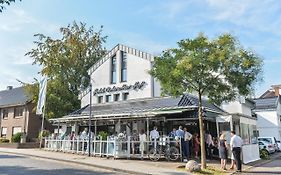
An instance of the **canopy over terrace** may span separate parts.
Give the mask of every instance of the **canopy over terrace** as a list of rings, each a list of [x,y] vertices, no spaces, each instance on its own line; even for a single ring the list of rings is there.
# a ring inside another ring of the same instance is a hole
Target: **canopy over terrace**
[[[198,101],[197,97],[189,94],[186,94],[181,97],[176,98],[170,97],[149,98],[114,102],[110,103],[98,104],[92,106],[92,120],[95,121],[95,127],[97,124],[97,122],[102,123],[105,125],[115,121],[132,121],[141,120],[146,122],[147,130],[148,130],[149,121],[181,120],[190,119],[197,120]],[[89,119],[90,107],[88,105],[68,115],[61,118],[51,119],[54,125],[59,125],[75,123],[86,124]],[[210,119],[215,121],[215,116],[227,114],[224,111],[215,105],[210,103],[204,99],[203,101],[203,105],[205,113],[204,117],[206,120]],[[187,116],[187,113],[192,114]],[[96,126],[95,131],[96,133]]]

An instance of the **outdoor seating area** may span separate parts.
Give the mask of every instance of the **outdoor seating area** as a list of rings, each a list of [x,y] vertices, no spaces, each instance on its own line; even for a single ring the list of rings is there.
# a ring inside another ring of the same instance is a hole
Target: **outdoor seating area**
[[[163,137],[158,140],[150,141],[134,141],[130,136],[126,138],[109,137],[105,140],[95,138],[91,139],[91,143],[89,144],[89,139],[68,139],[50,138],[45,138],[45,150],[50,151],[66,152],[67,153],[87,155],[94,156],[107,157],[111,157],[115,159],[120,158],[124,158],[131,159],[129,158],[138,159],[149,159],[155,161],[165,158],[169,161],[178,161],[182,160],[181,151],[181,143],[175,140],[168,137]]]

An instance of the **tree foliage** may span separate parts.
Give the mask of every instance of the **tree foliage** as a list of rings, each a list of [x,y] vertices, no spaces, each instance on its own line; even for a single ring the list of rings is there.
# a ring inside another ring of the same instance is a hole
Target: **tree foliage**
[[[34,35],[39,39],[33,43],[35,43],[36,47],[26,54],[32,58],[34,64],[42,66],[41,74],[49,77],[47,88],[46,113],[46,118],[52,118],[61,117],[66,114],[80,108],[80,102],[78,99],[79,89],[82,82],[85,87],[89,85],[89,77],[87,70],[99,59],[107,52],[103,46],[106,40],[106,36],[102,36],[102,27],[96,32],[93,27],[87,28],[86,24],[73,22],[73,24],[60,28],[60,32],[63,36],[59,39],[54,39],[48,36],[41,34]],[[38,96],[38,84],[31,85],[26,85],[26,90],[33,95],[34,102],[37,102]],[[86,77],[85,81],[81,81]]]
[[[2,13],[5,8],[5,5],[9,5],[13,2],[15,2],[15,0],[0,0],[0,13]],[[21,1],[22,0],[20,0],[20,1]]]
[[[164,51],[161,56],[155,58],[155,64],[150,73],[160,81],[162,87],[163,93],[174,96],[178,96],[187,92],[197,92],[199,100],[198,112],[201,141],[201,161],[202,168],[206,168],[206,162],[204,140],[204,133],[202,111],[202,97],[205,96],[212,102],[218,104],[224,101],[226,102],[235,100],[238,96],[242,95],[246,96],[252,92],[254,84],[262,79],[261,75],[262,69],[262,59],[253,52],[243,48],[235,38],[229,34],[223,34],[212,40],[209,39],[201,33],[195,38],[182,40],[178,42],[178,48],[175,48]]]

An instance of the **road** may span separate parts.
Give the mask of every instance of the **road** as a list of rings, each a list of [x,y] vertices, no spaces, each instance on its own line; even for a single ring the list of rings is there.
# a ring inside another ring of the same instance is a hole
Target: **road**
[[[250,175],[264,175],[277,174],[281,174],[281,157],[278,157],[278,158],[266,164],[262,165],[261,166],[252,168],[247,171],[243,172],[243,175],[245,174]]]
[[[123,172],[121,173],[115,172],[108,170],[102,169],[70,163],[60,162],[61,161],[56,161],[45,159],[34,158],[3,153],[0,153],[0,175],[103,175],[120,174],[124,174]]]

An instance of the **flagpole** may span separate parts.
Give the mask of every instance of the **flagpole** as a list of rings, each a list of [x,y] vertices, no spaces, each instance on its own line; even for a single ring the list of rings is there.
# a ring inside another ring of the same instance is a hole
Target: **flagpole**
[[[45,95],[44,102],[43,110],[42,117],[41,127],[40,134],[40,142],[39,147],[41,150],[42,146],[43,137],[42,134],[43,136],[44,125],[45,115],[45,111],[46,101],[47,95]],[[47,83],[46,85],[46,94],[47,92]]]

